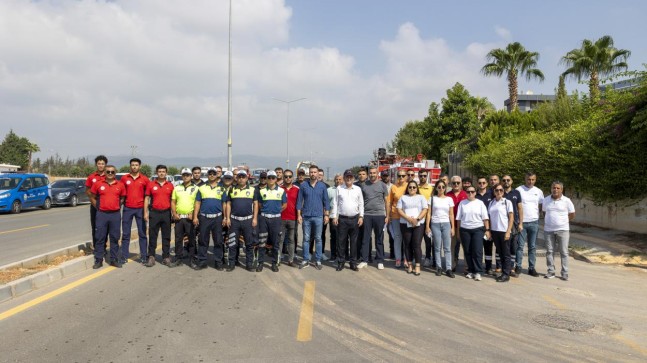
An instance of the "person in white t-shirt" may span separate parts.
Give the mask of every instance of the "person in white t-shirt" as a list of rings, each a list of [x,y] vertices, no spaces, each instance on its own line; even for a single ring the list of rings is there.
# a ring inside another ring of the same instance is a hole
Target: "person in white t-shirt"
[[[490,218],[491,228],[491,236],[500,255],[502,267],[502,274],[496,278],[496,282],[507,282],[510,278],[512,263],[512,257],[510,251],[510,243],[511,233],[514,222],[514,212],[512,202],[504,197],[504,188],[502,184],[498,184],[493,187],[494,198],[489,203],[488,210]]]
[[[522,264],[524,246],[527,241],[528,244],[528,274],[534,277],[540,276],[535,270],[536,256],[536,240],[539,228],[539,218],[544,197],[543,192],[535,186],[537,175],[533,172],[528,172],[525,176],[525,184],[515,189],[522,195],[523,213],[523,227],[521,231],[516,252],[516,265],[520,272]]]
[[[431,199],[431,218],[428,219],[426,225],[426,233],[433,232],[433,236],[436,264],[436,276],[442,276],[441,245],[444,253],[445,267],[445,274],[451,278],[455,277],[452,268],[451,239],[455,234],[454,221],[454,203],[452,198],[445,195],[447,188],[446,182],[441,179],[436,182],[434,193]]]
[[[547,273],[544,277],[550,279],[555,277],[554,252],[555,243],[559,244],[559,250],[561,258],[561,276],[564,281],[568,281],[568,261],[569,253],[568,249],[570,233],[570,228],[569,223],[575,216],[575,210],[572,201],[567,197],[563,195],[563,183],[556,181],[551,184],[551,195],[547,197],[543,200],[543,211],[545,215],[544,226],[544,233],[547,251],[546,255]]]
[[[421,246],[425,224],[425,218],[428,208],[428,201],[419,191],[417,182],[412,180],[407,183],[407,192],[397,201],[397,210],[400,216],[400,225],[404,246],[405,257],[408,261],[412,261],[415,256],[415,271],[412,270],[412,264],[409,263],[407,272],[412,273],[416,276],[420,276],[420,270],[422,253]]]
[[[482,263],[483,257],[483,246],[484,236],[490,239],[489,217],[487,209],[484,203],[480,200],[476,198],[476,189],[472,186],[468,186],[465,190],[469,198],[459,203],[456,221],[457,228],[459,232],[468,268],[467,278],[473,278],[477,281],[481,281],[481,276],[483,272],[483,267]]]

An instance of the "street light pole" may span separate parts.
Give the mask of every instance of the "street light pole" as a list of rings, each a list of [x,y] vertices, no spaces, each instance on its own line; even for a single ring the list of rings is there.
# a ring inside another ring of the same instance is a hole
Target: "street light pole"
[[[232,17],[232,2],[233,1],[229,0],[229,20],[228,55],[228,139],[227,143],[228,147],[228,170],[233,170],[232,153],[232,130],[231,107],[231,87],[232,73],[231,50],[231,39]]]
[[[299,101],[307,99],[308,98],[300,98],[288,101],[275,98],[272,98],[276,101],[280,102],[285,103],[287,108],[286,117],[286,169],[289,169],[289,120],[290,104]]]

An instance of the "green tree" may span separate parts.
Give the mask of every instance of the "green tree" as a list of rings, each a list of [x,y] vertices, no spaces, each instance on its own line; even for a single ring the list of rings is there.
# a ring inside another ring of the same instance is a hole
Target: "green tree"
[[[396,148],[399,155],[408,156],[412,156],[422,152],[422,150],[426,148],[425,131],[425,125],[423,121],[408,121],[397,133],[393,142],[393,144]]]
[[[32,143],[25,137],[20,137],[11,130],[6,136],[4,140],[0,145],[0,162],[19,165],[21,169],[29,171],[31,166],[31,159],[33,152],[38,152],[40,149],[37,144]]]
[[[130,171],[130,166],[128,165],[124,165],[120,167],[118,172],[123,173],[129,173]]]
[[[588,39],[583,40],[580,48],[569,51],[560,61],[568,67],[563,74],[567,77],[573,77],[579,81],[585,78],[589,77],[589,97],[592,104],[596,104],[599,99],[599,87],[600,77],[610,76],[628,67],[626,61],[632,53],[628,50],[615,48],[612,36],[605,35],[594,42]]]
[[[560,75],[557,89],[556,96],[557,100],[561,100],[567,97],[567,94],[565,86],[565,75],[561,74],[563,75]]]
[[[140,169],[140,172],[145,175],[149,177],[153,176],[153,172],[154,172],[151,166],[147,164],[143,164]]]
[[[505,74],[508,81],[508,85],[510,104],[510,110],[516,109],[518,103],[517,99],[518,91],[518,77],[523,76],[528,80],[535,78],[540,81],[544,81],[544,75],[540,70],[536,68],[540,53],[527,51],[518,41],[507,45],[505,49],[500,48],[491,50],[487,55],[486,58],[489,63],[482,67],[481,72],[487,76],[495,76],[500,77]]]
[[[168,174],[171,175],[175,175],[180,173],[180,169],[177,167],[173,166],[169,166],[168,169]]]

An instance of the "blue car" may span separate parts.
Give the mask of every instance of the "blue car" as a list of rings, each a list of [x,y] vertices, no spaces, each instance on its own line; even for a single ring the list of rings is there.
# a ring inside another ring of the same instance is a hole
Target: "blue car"
[[[51,193],[51,188],[48,177],[44,174],[6,173],[8,174],[0,174],[0,212],[8,212],[16,214],[21,212],[25,208],[40,207],[44,209],[50,209],[52,204]]]

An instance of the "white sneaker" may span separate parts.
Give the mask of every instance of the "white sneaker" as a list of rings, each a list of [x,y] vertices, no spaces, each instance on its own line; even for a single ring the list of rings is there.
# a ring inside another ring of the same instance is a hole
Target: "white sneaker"
[[[477,274],[474,274],[474,280],[477,281],[481,281],[482,279],[480,274],[479,273],[475,273]]]
[[[468,279],[472,279],[473,277],[472,273],[468,273],[464,276]]]
[[[384,270],[384,266],[383,263],[378,263],[377,269],[380,270]]]
[[[367,263],[366,262],[362,262],[358,264],[357,267],[359,269],[361,269],[367,266]]]
[[[327,261],[330,259],[324,254],[322,254],[322,259],[323,261]]]
[[[431,260],[429,258],[425,258],[423,263],[423,267],[430,267],[431,265]]]

